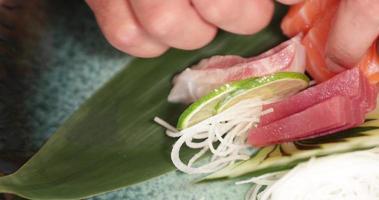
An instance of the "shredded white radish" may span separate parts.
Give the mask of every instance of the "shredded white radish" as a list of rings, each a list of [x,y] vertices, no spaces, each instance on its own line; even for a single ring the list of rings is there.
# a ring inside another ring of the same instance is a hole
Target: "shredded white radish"
[[[284,199],[299,200],[375,200],[379,199],[379,149],[373,149],[371,150],[354,152],[314,159],[312,159],[308,162],[299,165],[287,173],[285,172],[280,172],[268,174],[259,177],[255,177],[246,181],[238,182],[237,184],[251,183],[255,184],[247,194],[246,199],[253,200],[282,200]]]
[[[171,154],[171,158],[175,166],[180,170],[189,174],[208,173],[214,172],[236,161],[249,159],[252,152],[248,151],[249,147],[246,143],[248,131],[259,123],[260,117],[264,114],[266,114],[273,111],[269,109],[264,111],[262,105],[270,103],[274,100],[264,101],[260,99],[247,99],[236,104],[224,111],[186,129],[179,131],[161,119],[157,117],[153,120],[167,129],[166,134],[171,137],[178,137],[178,139],[174,145]],[[180,150],[185,145],[190,148],[200,150],[189,161],[188,163],[184,163],[180,157]],[[198,163],[199,159],[208,152],[212,152],[212,156],[210,160],[202,165]]]
[[[313,86],[317,84],[318,83],[314,80],[313,80],[309,82],[309,86]]]

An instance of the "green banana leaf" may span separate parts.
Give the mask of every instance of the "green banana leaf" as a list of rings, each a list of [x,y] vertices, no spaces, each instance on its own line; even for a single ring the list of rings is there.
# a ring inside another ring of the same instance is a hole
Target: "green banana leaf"
[[[277,13],[271,25],[259,33],[252,36],[239,36],[221,32],[212,43],[204,48],[194,51],[171,50],[161,57],[153,59],[135,59],[80,107],[56,132],[34,156],[15,173],[0,178],[0,192],[11,193],[30,199],[77,199],[91,196],[124,187],[161,175],[174,169],[169,157],[170,148],[173,141],[165,136],[162,128],[152,122],[153,116],[159,116],[174,124],[184,106],[167,103],[166,98],[171,87],[170,83],[173,75],[185,67],[197,62],[202,58],[218,54],[235,54],[244,56],[256,54],[277,44],[284,39],[280,32],[278,24],[283,12],[283,8]],[[183,153],[188,155],[191,151],[187,150]]]

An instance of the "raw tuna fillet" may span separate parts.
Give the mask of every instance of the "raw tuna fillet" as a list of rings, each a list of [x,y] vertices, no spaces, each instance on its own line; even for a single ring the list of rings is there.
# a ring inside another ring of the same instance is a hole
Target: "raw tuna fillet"
[[[244,58],[237,56],[216,56],[202,61],[197,65],[191,68],[188,68],[174,78],[174,85],[168,97],[169,102],[176,102],[191,103],[212,90],[226,83],[233,81],[240,80],[252,77],[270,74],[281,71],[304,72],[305,68],[305,51],[300,41],[302,36],[297,36],[256,57],[250,58]]]
[[[370,89],[370,95],[368,99],[369,99],[368,104],[369,106],[367,110],[366,109],[366,113],[367,113],[375,109],[376,107],[378,91],[378,89],[376,85],[370,84],[369,91]]]
[[[341,96],[337,96],[310,107],[305,110],[262,127],[250,129],[248,141],[251,145],[258,147],[285,142],[316,137],[324,135],[331,131],[340,129],[342,127],[346,128],[354,125],[356,118],[352,117],[354,113],[353,108],[360,106],[355,104],[349,98]]]
[[[342,96],[347,97],[355,101],[359,102],[359,107],[362,114],[363,115],[374,108],[373,96],[376,96],[376,91],[375,87],[369,84],[366,77],[360,71],[357,67],[353,69],[344,71],[345,72],[339,74],[327,81],[307,89],[282,101],[267,105],[264,105],[265,109],[269,108],[273,108],[273,112],[266,115],[262,116],[260,126],[263,126],[275,121],[286,117],[306,109],[309,107],[335,96]]]

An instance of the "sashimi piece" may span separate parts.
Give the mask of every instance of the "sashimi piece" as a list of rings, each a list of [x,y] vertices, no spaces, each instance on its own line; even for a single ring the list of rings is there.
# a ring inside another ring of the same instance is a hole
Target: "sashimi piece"
[[[365,119],[364,117],[355,117],[357,118],[350,120],[352,121],[346,122],[346,124],[338,128],[334,128],[327,130],[321,131],[313,136],[306,138],[308,139],[331,134],[346,130],[360,125],[364,123]],[[351,114],[349,115],[354,115],[354,112]]]
[[[318,130],[319,131],[312,136],[307,137],[309,138],[316,137],[333,133],[351,128],[361,124],[364,122],[364,114],[357,104],[361,103],[360,102],[354,101],[345,97],[339,96],[337,96],[327,100],[326,101],[330,100],[334,98],[343,98],[346,100],[348,100],[344,108],[346,113],[350,113],[345,116],[345,123],[341,123],[340,126],[330,127],[328,127]]]
[[[360,109],[359,102],[355,101],[350,101],[350,105],[349,105],[346,107],[345,108],[348,114],[346,117],[346,123],[340,127],[336,128],[321,130],[316,134],[313,134],[315,135],[302,139],[305,139],[327,135],[341,131],[361,125],[365,120],[365,116],[366,112],[363,111],[365,110]]]
[[[339,72],[345,70],[344,68],[336,69],[333,71],[328,68],[325,61],[325,48],[332,20],[337,9],[337,4],[327,9],[330,12],[326,12],[319,20],[318,19],[312,28],[308,32],[305,36],[302,41],[307,53],[307,60],[306,69],[308,73],[312,76],[312,78],[318,82],[321,82],[329,79]]]
[[[371,82],[368,81],[370,81],[369,78],[371,77],[367,76],[367,71],[362,73],[368,78],[365,78],[365,84],[367,85],[367,89],[366,96],[367,97],[366,104],[367,110],[366,108],[365,113],[367,113],[375,109],[377,101],[378,87],[374,84]],[[359,71],[362,71],[362,69],[360,68],[361,70]],[[369,65],[364,65],[367,66]],[[372,79],[370,80],[372,81]]]
[[[268,50],[256,56],[248,58],[244,58],[240,56],[234,55],[227,55],[223,56],[219,55],[213,56],[209,58],[203,59],[197,64],[192,66],[191,69],[201,69],[205,70],[215,68],[221,68],[219,69],[232,67],[238,64],[241,64],[262,59],[267,58],[273,55],[282,51],[283,49],[288,48],[289,42],[289,41],[280,44],[274,48]],[[296,61],[300,62],[298,63],[292,63],[295,65],[300,65],[305,63],[300,59]],[[300,39],[301,40],[302,36],[301,34],[291,39],[295,40]]]
[[[360,106],[356,104],[358,104],[360,103],[356,101],[350,101],[351,103],[352,104],[348,106],[350,107],[344,108],[348,110],[348,112],[352,112],[347,116],[346,115],[347,119],[346,124],[340,127],[327,130],[320,131],[318,134],[319,135],[325,135],[338,132],[344,130],[354,127],[358,126],[363,123],[364,123],[365,119],[366,112],[360,108]]]
[[[359,97],[363,97],[363,100],[360,105],[360,109],[363,117],[364,117],[366,113],[370,111],[370,107],[372,106],[371,97],[373,96],[373,92],[371,89],[371,85],[367,79],[361,71],[361,76],[363,76],[362,81],[363,81],[362,84],[363,87],[361,93]]]
[[[369,91],[370,89],[370,95],[368,99],[369,99],[368,103],[369,107],[367,108],[366,113],[367,113],[375,109],[376,107],[377,101],[378,89],[376,85],[370,84]]]
[[[195,68],[188,68],[174,78],[174,85],[168,97],[169,102],[176,102],[191,103],[212,90],[226,83],[247,78],[266,75],[281,71],[304,72],[305,68],[305,52],[300,40],[301,40],[301,36],[297,36],[258,56],[250,58],[243,58],[236,56],[217,57],[208,59],[199,63]]]
[[[191,67],[191,69],[207,69],[218,68],[222,69],[223,68],[227,68],[231,66],[233,66],[237,64],[246,62],[246,59],[242,57],[235,55],[228,55],[224,56],[216,55],[217,56],[212,56],[212,57],[201,60],[198,64]]]
[[[348,109],[355,106],[353,102],[347,98],[342,96],[335,96],[337,97],[330,98],[303,111],[292,115],[286,118],[277,121],[263,127],[250,129],[248,140],[249,144],[258,147],[285,142],[288,142],[301,139],[305,139],[320,136],[334,130],[336,130],[341,127],[347,128],[346,124],[353,124],[350,117],[353,113],[351,109]]]
[[[327,80],[336,74],[347,69],[342,66],[342,67],[327,65],[325,61],[325,48],[329,31],[332,24],[335,13],[339,4],[340,0],[306,0],[302,3],[291,6],[291,7],[288,13],[284,18],[282,22],[282,31],[288,36],[301,33],[305,35],[305,36],[302,42],[306,48],[307,58],[307,71],[317,82],[321,82]],[[359,63],[358,66],[363,70],[370,81],[370,83],[375,84],[379,83],[379,57],[375,46],[378,41],[375,41],[364,57]]]
[[[318,83],[329,79],[339,72],[343,71],[345,69],[335,69],[335,71],[330,70],[326,65],[325,60],[325,47],[331,24],[340,1],[338,0],[307,0],[302,3],[291,7],[290,12],[285,17],[282,23],[282,30],[287,36],[291,36],[293,34],[303,33],[305,36],[302,42],[306,49],[307,57],[307,61],[306,70]]]
[[[360,77],[361,82],[360,91],[358,95],[354,97],[355,96],[344,96],[351,101],[352,105],[344,109],[349,110],[349,115],[346,119],[346,123],[340,126],[332,127],[327,127],[323,129],[318,130],[318,134],[313,137],[333,133],[353,127],[357,126],[363,123],[365,118],[366,113],[372,110],[376,107],[376,103],[377,89],[375,85],[369,84],[367,78],[360,72],[361,79]],[[328,95],[338,94],[338,91],[329,90],[324,92],[327,92],[323,94],[319,94],[316,96],[322,96],[328,99]],[[295,102],[287,102],[287,105],[281,104],[282,107],[278,108],[289,108],[292,103],[292,108],[297,109],[299,105]],[[287,115],[282,118],[270,123],[266,120],[264,125],[261,124],[259,127],[270,126],[270,124],[274,124],[284,118],[284,119],[293,113],[287,113]],[[275,115],[275,107],[273,112],[268,115]],[[349,91],[344,93],[352,95]],[[354,69],[352,70],[358,71],[358,69]],[[307,99],[311,99],[314,97],[310,97]],[[300,107],[305,105],[300,104]],[[322,83],[322,85],[326,83]],[[321,98],[317,100],[321,100]],[[341,88],[338,89],[341,90]]]
[[[358,64],[357,66],[363,71],[364,71],[366,75],[372,84],[375,84],[379,82],[379,59],[377,43],[379,41],[375,42],[374,42],[372,46],[369,48],[367,52]]]
[[[261,121],[259,126],[264,126],[270,123],[304,110],[311,106],[321,102],[334,96],[344,96],[350,98],[362,103],[360,107],[365,113],[368,109],[366,105],[365,100],[367,95],[363,85],[368,83],[365,77],[358,68],[355,68],[341,73],[329,80],[307,89],[295,95],[281,101],[270,104],[264,106],[264,109],[272,108],[273,112],[267,114],[261,117]]]
[[[305,33],[312,27],[315,22],[324,12],[328,8],[336,4],[338,4],[339,0],[307,0],[300,3],[291,6],[287,14],[283,19],[281,25],[284,34],[291,37],[301,32]]]

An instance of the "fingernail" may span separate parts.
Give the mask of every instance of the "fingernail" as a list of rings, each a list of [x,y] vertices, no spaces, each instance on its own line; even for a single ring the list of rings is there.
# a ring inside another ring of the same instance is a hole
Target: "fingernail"
[[[346,70],[346,68],[341,66],[337,64],[331,59],[327,57],[326,56],[325,63],[327,68],[333,72],[338,73],[342,72],[342,71]]]

